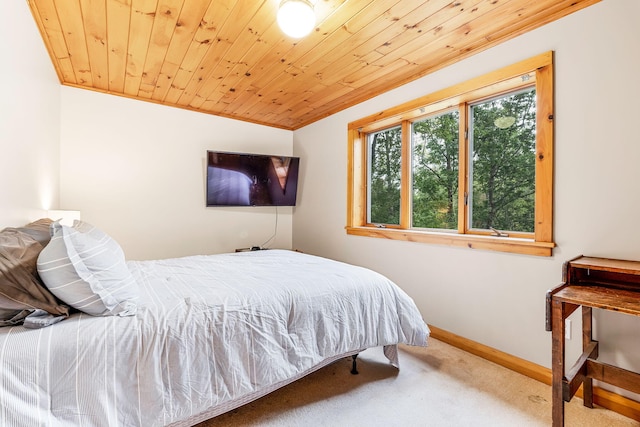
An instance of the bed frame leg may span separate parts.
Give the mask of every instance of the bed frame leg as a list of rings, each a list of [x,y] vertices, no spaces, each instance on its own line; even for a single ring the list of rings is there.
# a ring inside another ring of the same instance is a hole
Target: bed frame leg
[[[357,369],[357,363],[356,361],[358,354],[354,354],[356,355],[352,355],[352,368],[350,372],[351,374],[355,375],[359,374],[358,370]]]

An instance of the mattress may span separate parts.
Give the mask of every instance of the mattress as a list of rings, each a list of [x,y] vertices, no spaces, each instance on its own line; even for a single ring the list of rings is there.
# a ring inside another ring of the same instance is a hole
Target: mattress
[[[319,257],[283,250],[259,251],[147,261],[129,261],[127,265],[139,286],[141,294],[137,314],[129,317],[96,317],[78,312],[52,327],[34,330],[18,326],[0,328],[0,426],[144,426],[191,425],[249,402],[339,358],[372,347],[384,346],[391,362],[397,366],[396,344],[426,345],[429,331],[412,299],[390,280],[371,270]]]

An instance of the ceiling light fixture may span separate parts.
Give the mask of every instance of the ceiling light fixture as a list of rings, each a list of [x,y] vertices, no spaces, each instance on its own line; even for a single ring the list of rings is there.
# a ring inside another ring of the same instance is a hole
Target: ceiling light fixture
[[[277,22],[284,33],[293,38],[301,38],[309,34],[315,25],[316,18],[311,1],[307,0],[282,0],[277,15]]]

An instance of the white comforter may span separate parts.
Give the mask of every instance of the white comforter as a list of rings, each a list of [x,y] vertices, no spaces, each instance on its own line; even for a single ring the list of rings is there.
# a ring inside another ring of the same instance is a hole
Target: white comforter
[[[429,331],[412,300],[388,279],[367,269],[290,251],[270,250],[262,251],[127,263],[141,289],[141,300],[136,317],[93,317],[79,313],[49,328],[30,330],[21,326],[0,328],[0,426],[139,426],[190,425],[231,409],[276,389],[340,357],[369,347],[386,346],[392,351],[395,344],[425,345]]]

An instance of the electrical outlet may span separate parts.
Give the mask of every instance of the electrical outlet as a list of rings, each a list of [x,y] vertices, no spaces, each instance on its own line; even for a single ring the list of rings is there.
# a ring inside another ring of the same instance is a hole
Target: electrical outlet
[[[572,327],[571,329],[572,322],[570,319],[566,319],[565,322],[565,339],[567,340],[571,340],[572,336]]]

